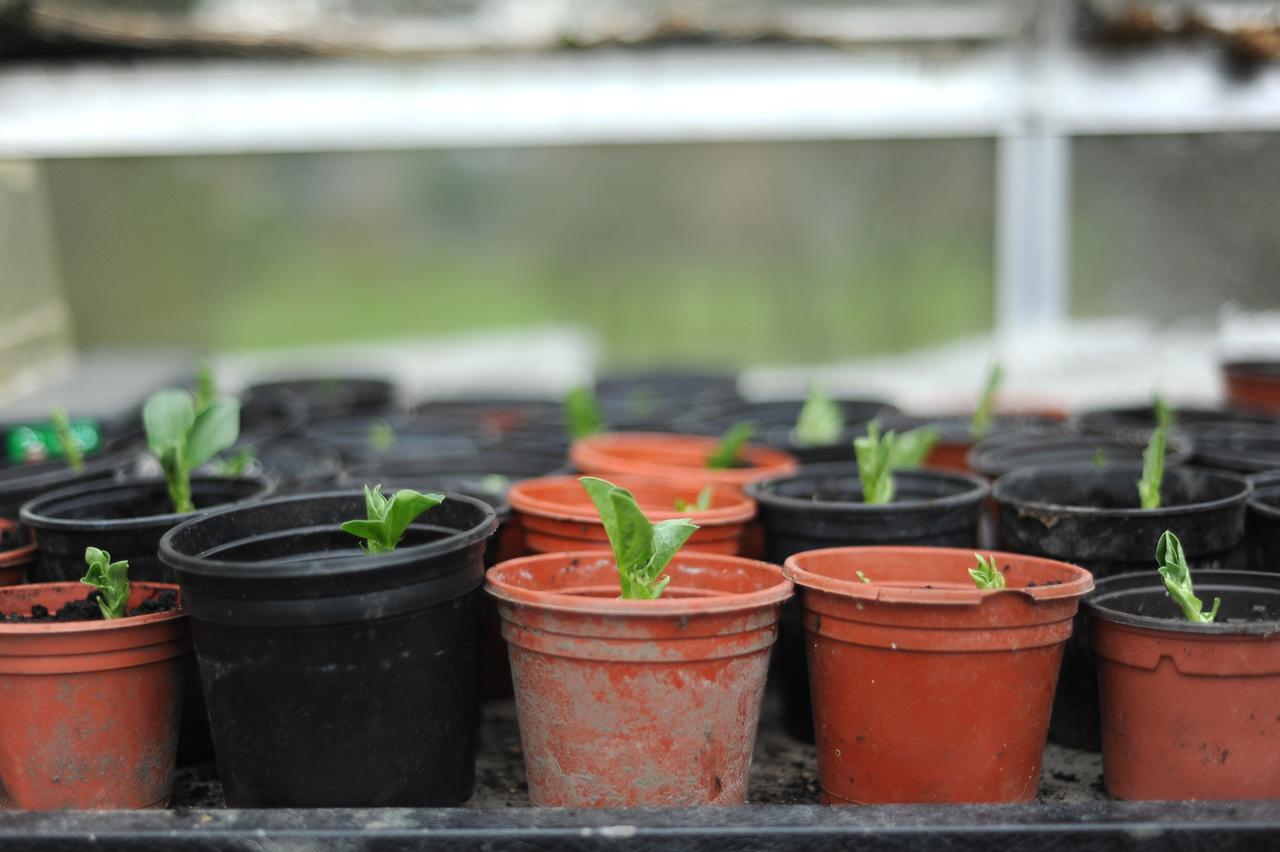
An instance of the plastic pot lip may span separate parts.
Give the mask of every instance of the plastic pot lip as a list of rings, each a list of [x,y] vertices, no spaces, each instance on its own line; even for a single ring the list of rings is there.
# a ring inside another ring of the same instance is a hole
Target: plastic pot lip
[[[22,565],[30,561],[36,553],[37,545],[33,537],[25,545],[0,552],[0,569]],[[0,530],[15,530],[20,529],[20,525],[16,522],[5,518],[0,518]]]
[[[1180,641],[1198,637],[1269,636],[1280,634],[1280,621],[1264,621],[1241,623],[1216,622],[1209,624],[1196,624],[1174,615],[1165,618],[1139,615],[1118,611],[1106,605],[1108,600],[1134,593],[1164,592],[1165,586],[1154,569],[1149,572],[1130,572],[1099,580],[1094,592],[1083,601],[1081,607],[1088,617],[1099,622],[1159,634],[1174,634]],[[1230,580],[1236,583],[1253,581],[1262,586],[1280,587],[1280,575],[1268,572],[1211,569],[1196,572],[1192,579],[1199,586],[1207,585],[1217,579]],[[1138,578],[1146,581],[1141,585],[1132,585]],[[1198,589],[1196,594],[1204,600],[1204,595]],[[1177,606],[1170,600],[1171,611]]]
[[[631,491],[643,490],[648,491],[658,490],[670,493],[669,509],[658,510],[647,508],[642,504],[641,509],[650,520],[656,522],[669,519],[688,518],[700,526],[719,526],[749,521],[756,515],[755,502],[741,493],[740,489],[730,486],[724,486],[712,495],[714,500],[724,492],[732,502],[728,505],[703,511],[690,510],[681,512],[673,508],[676,497],[688,498],[690,489],[624,474],[608,477],[611,483]],[[521,513],[554,520],[582,524],[601,525],[599,514],[593,510],[544,496],[546,490],[563,486],[570,487],[585,495],[577,475],[533,478],[513,483],[508,492],[508,499],[512,508]]]
[[[1230,359],[1222,363],[1221,368],[1226,375],[1247,378],[1262,379],[1280,382],[1280,359],[1257,358]]]
[[[353,499],[357,492],[343,489],[279,497],[246,504],[238,504],[192,517],[166,532],[159,542],[159,554],[162,561],[181,573],[214,578],[278,580],[312,577],[331,577],[400,568],[458,551],[489,538],[497,529],[498,521],[494,508],[483,500],[454,492],[445,492],[446,499],[471,505],[481,511],[481,521],[470,528],[426,544],[398,547],[390,553],[370,556],[360,552],[344,559],[243,561],[212,558],[179,552],[173,541],[197,524],[214,521],[232,513],[258,511],[293,502],[307,502],[331,498]]]
[[[853,462],[829,462],[802,466],[793,472],[757,480],[744,486],[746,493],[760,505],[818,514],[835,514],[846,515],[851,512],[863,512],[868,514],[898,512],[914,510],[936,510],[962,507],[985,499],[991,490],[990,486],[978,476],[961,472],[926,469],[897,471],[894,476],[929,481],[947,482],[970,487],[962,491],[934,498],[897,500],[887,504],[869,504],[858,501],[828,501],[818,502],[774,493],[771,489],[781,483],[832,476],[858,476],[857,465]]]
[[[1247,504],[1248,510],[1253,513],[1280,523],[1280,469],[1253,474],[1247,478],[1253,489]],[[1275,503],[1268,502],[1268,498],[1274,496],[1278,499]]]
[[[1007,505],[1017,510],[1049,513],[1082,518],[1175,516],[1200,513],[1245,504],[1252,493],[1252,486],[1246,477],[1228,472],[1183,465],[1176,468],[1179,473],[1223,479],[1240,485],[1239,493],[1213,500],[1162,507],[1157,509],[1129,508],[1104,508],[1028,500],[1009,496],[1008,491],[1013,485],[1047,471],[1095,473],[1099,470],[1089,462],[1066,463],[1022,468],[1000,477],[993,486],[992,495],[997,504]],[[1134,489],[1141,475],[1142,465],[1137,463],[1116,463],[1103,470],[1113,473],[1126,470],[1134,471]]]
[[[259,488],[256,492],[240,500],[197,509],[188,513],[168,513],[132,518],[109,519],[67,518],[46,514],[47,508],[62,501],[85,495],[150,486],[165,487],[164,479],[157,477],[133,477],[110,482],[70,486],[46,493],[25,503],[19,512],[21,524],[40,530],[83,530],[89,528],[116,531],[148,529],[179,524],[189,519],[227,508],[252,504],[271,494],[276,489],[274,480],[266,476],[247,476],[228,478],[192,476],[192,484],[208,482],[233,482],[256,483]]]
[[[104,634],[187,618],[187,611],[182,607],[180,587],[175,584],[141,581],[131,581],[131,589],[141,589],[155,591],[173,591],[179,595],[177,608],[169,611],[136,616],[128,616],[118,619],[43,623],[10,623],[0,622],[0,637],[63,636],[75,634]],[[85,595],[86,586],[77,581],[63,581],[51,583],[29,584],[0,588],[0,609],[4,608],[3,600],[8,596],[6,590],[38,591],[45,590],[52,592],[63,590],[72,593],[72,597]]]
[[[1093,589],[1093,578],[1091,573],[1080,567],[1056,560],[1008,552],[963,548],[880,546],[837,547],[801,552],[789,557],[784,564],[783,573],[799,587],[870,602],[897,604],[952,605],[977,605],[991,598],[1013,594],[1038,602],[1082,597]],[[1005,589],[951,588],[934,588],[833,578],[804,569],[804,563],[816,557],[838,556],[871,560],[889,553],[915,557],[924,560],[941,557],[973,560],[975,552],[997,560],[1053,566],[1069,578],[1057,584]]]
[[[966,455],[966,463],[970,469],[993,480],[1016,471],[1029,467],[1045,466],[1044,462],[1037,464],[1011,464],[1005,454],[1038,443],[1040,448],[1079,445],[1082,449],[1095,448],[1105,451],[1123,449],[1141,453],[1143,449],[1141,445],[1116,435],[1103,433],[1081,433],[1037,434],[1030,432],[1023,437],[1017,433],[1001,433],[993,439],[984,439],[970,447]],[[1170,436],[1166,450],[1166,466],[1185,466],[1194,458],[1195,452],[1191,441],[1181,436]],[[1079,462],[1055,462],[1049,464],[1070,464]],[[1108,462],[1108,464],[1125,464],[1128,462]]]
[[[754,478],[793,470],[798,466],[795,458],[786,452],[755,443],[746,443],[740,457],[750,465],[742,468],[715,469],[655,461],[638,461],[615,455],[612,451],[619,447],[653,445],[691,448],[709,454],[719,442],[717,438],[679,433],[624,431],[597,434],[575,440],[570,444],[570,460],[577,469],[585,470],[598,468],[592,462],[596,456],[612,460],[618,465],[619,475],[630,474],[652,478],[666,474],[681,476],[697,475],[706,477],[709,482],[747,482]]]
[[[660,598],[656,600],[630,600],[587,596],[524,588],[504,580],[504,574],[531,564],[577,560],[615,560],[610,550],[581,550],[528,556],[502,562],[485,571],[485,591],[501,602],[543,610],[603,617],[673,617],[718,614],[757,609],[781,603],[793,594],[793,584],[776,565],[742,557],[692,552],[680,552],[671,562],[694,562],[711,567],[744,568],[764,573],[776,579],[775,583],[764,589],[748,593],[728,593],[696,598]]]
[[[0,495],[37,489],[50,485],[61,488],[73,483],[80,477],[90,477],[110,473],[136,460],[140,456],[140,451],[128,450],[108,450],[85,458],[85,470],[78,472],[72,471],[64,464],[33,473],[23,470],[29,465],[17,465],[0,470]]]

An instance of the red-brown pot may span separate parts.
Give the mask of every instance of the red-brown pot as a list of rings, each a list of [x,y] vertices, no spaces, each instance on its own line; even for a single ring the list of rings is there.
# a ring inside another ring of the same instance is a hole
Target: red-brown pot
[[[558,476],[524,480],[509,487],[508,499],[521,520],[525,544],[529,552],[542,553],[609,549],[609,541],[598,512],[576,476]],[[645,515],[654,522],[675,518],[689,518],[700,527],[685,545],[685,549],[700,552],[740,555],[746,526],[755,516],[755,502],[730,485],[714,488],[709,509],[702,511],[674,509],[677,498],[693,503],[697,494],[688,488],[627,476],[610,477],[611,483],[631,491]]]
[[[1222,366],[1227,402],[1231,406],[1280,416],[1280,360],[1228,362]]]
[[[753,444],[746,445],[741,452],[742,467],[723,469],[706,468],[706,461],[719,443],[718,438],[666,433],[622,432],[594,435],[574,441],[570,449],[570,462],[582,473],[612,480],[614,476],[627,475],[665,482],[695,493],[706,485],[731,486],[740,487],[763,477],[789,472],[798,466],[796,458],[784,452]]]
[[[0,586],[17,585],[24,582],[28,567],[35,561],[36,553],[36,545],[34,540],[29,540],[26,544],[7,550],[0,551]],[[15,533],[21,529],[15,521],[0,518],[0,532],[7,531]]]
[[[977,564],[972,549],[907,547],[852,547],[808,551],[788,558],[784,571],[797,585],[803,610],[814,712],[821,800],[830,803],[942,803],[1031,801],[1035,795],[1059,665],[1079,599],[1093,587],[1089,572],[1064,563],[1008,553],[992,553],[1007,581],[1006,590],[977,590],[966,571]],[[860,569],[871,582],[863,582],[856,574]]]
[[[165,806],[172,792],[184,681],[190,650],[186,613],[179,610],[112,620],[48,623],[0,623],[0,808],[32,810],[73,809],[127,809]],[[89,589],[78,582],[0,587],[0,613],[28,613],[34,603],[56,610],[72,599],[83,598]],[[154,583],[132,583],[129,606],[134,608],[149,596],[178,587]]]
[[[744,802],[767,667],[782,602],[793,588],[776,566],[736,557],[694,553],[679,553],[667,569],[671,582],[660,600],[621,600],[613,556],[602,551],[531,556],[497,565],[487,573],[487,590],[497,601],[509,650],[531,802],[536,806],[579,807],[688,806]]]

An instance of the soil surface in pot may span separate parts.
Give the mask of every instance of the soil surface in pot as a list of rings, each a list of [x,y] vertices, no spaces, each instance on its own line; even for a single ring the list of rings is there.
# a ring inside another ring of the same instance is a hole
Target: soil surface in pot
[[[89,621],[99,621],[104,619],[97,601],[101,594],[96,589],[87,593],[86,598],[69,601],[62,607],[51,613],[44,605],[36,604],[32,605],[29,614],[9,613],[2,618],[3,623],[43,623]],[[171,590],[166,590],[141,602],[139,606],[126,610],[127,617],[147,615],[174,610],[178,607],[177,593]]]

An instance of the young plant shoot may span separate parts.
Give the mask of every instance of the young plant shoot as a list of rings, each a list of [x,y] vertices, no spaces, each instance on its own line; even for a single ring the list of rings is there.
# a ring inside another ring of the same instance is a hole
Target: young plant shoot
[[[1211,611],[1207,613],[1203,612],[1203,602],[1194,595],[1189,567],[1179,540],[1171,531],[1165,531],[1158,541],[1156,552],[1157,570],[1163,580],[1168,593],[1180,607],[1186,620],[1193,623],[1204,624],[1213,623],[1219,610],[1221,600],[1215,596]]]
[[[93,547],[86,547],[84,557],[88,570],[80,582],[98,590],[99,596],[97,602],[104,619],[110,620],[125,617],[130,588],[128,577],[128,562],[124,560],[112,562],[109,552]]]
[[[746,443],[755,434],[755,427],[753,423],[746,421],[735,424],[726,432],[707,459],[706,467],[712,469],[727,469],[735,467],[738,463],[742,450]]]
[[[563,400],[564,419],[570,438],[575,440],[604,431],[604,421],[597,401],[591,390],[585,387],[576,387],[568,392]]]
[[[363,520],[350,520],[341,525],[341,530],[364,540],[363,548],[367,554],[374,555],[393,552],[408,528],[420,515],[444,501],[444,495],[433,493],[424,494],[408,489],[398,491],[388,499],[383,495],[380,483],[371,489],[366,485],[364,489],[367,518]]]
[[[370,425],[368,436],[369,447],[377,453],[386,453],[394,447],[397,441],[396,433],[390,423],[384,420],[380,420]]]
[[[989,559],[981,554],[974,553],[978,563],[976,568],[969,569],[969,574],[978,589],[992,589],[997,590],[1005,588],[1006,583],[1004,575],[998,569],[994,559]]]
[[[670,519],[654,524],[643,514],[631,493],[602,479],[582,476],[579,480],[598,510],[617,563],[622,599],[654,600],[659,598],[671,579],[662,573],[681,547],[698,528],[688,519]]]
[[[69,416],[64,408],[57,406],[52,410],[51,421],[57,436],[58,442],[70,468],[78,473],[84,469],[84,461],[83,450],[79,439],[73,431]]]
[[[838,442],[845,426],[843,413],[839,405],[816,387],[811,387],[790,436],[792,441],[796,446],[806,447],[830,445]]]
[[[907,432],[900,435],[891,430],[881,435],[878,421],[873,420],[868,425],[867,435],[854,440],[855,453],[865,504],[884,504],[893,502],[896,490],[892,474],[893,470],[908,469],[918,467],[937,441],[938,433],[935,427],[924,427]]]
[[[205,359],[201,359],[196,372],[196,390],[194,400],[195,410],[197,415],[213,404],[217,397],[215,380],[211,364]]]
[[[995,410],[996,397],[1002,377],[1002,365],[997,362],[992,365],[987,376],[983,393],[978,406],[971,419],[970,428],[971,435],[976,438],[984,436],[990,430]]]
[[[182,513],[193,511],[190,482],[192,472],[235,443],[239,435],[239,402],[229,398],[216,398],[197,414],[193,396],[187,390],[161,390],[148,399],[143,412],[144,425],[149,448],[161,464],[175,512]]]
[[[1167,439],[1167,430],[1172,420],[1172,415],[1161,399],[1157,395],[1154,405],[1155,415],[1157,424],[1143,453],[1143,469],[1141,478],[1137,484],[1142,509],[1158,509],[1161,505],[1161,487],[1163,478]]]
[[[710,509],[712,500],[714,493],[714,486],[708,485],[699,492],[692,503],[681,498],[677,498],[674,502],[675,510],[683,512],[690,511],[702,512]]]

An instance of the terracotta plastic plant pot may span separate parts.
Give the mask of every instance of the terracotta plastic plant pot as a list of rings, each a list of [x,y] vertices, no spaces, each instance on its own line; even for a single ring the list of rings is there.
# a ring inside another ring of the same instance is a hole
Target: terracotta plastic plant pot
[[[1083,608],[1091,629],[1091,643],[1098,661],[1105,784],[1112,797],[1131,800],[1280,799],[1280,574],[1197,570],[1192,564],[1196,595],[1209,605],[1216,596],[1223,601],[1215,624],[1201,625],[1185,621],[1154,570],[1102,580]]]
[[[0,807],[7,809],[126,809],[165,806],[172,792],[185,676],[190,648],[185,612],[178,610],[113,620],[49,623],[0,623]],[[28,614],[35,603],[54,611],[72,599],[84,599],[88,588],[77,582],[0,587],[0,612]],[[133,582],[128,606],[135,607],[151,596],[177,587]]]
[[[596,551],[539,555],[503,563],[489,570],[486,589],[497,600],[510,655],[530,799],[535,806],[572,807],[690,806],[744,802],[768,662],[780,605],[792,592],[778,567],[737,557],[681,552],[668,567],[671,583],[659,601],[619,600],[616,567],[611,554]]]
[[[580,550],[608,550],[610,545],[598,512],[576,476],[563,476],[526,480],[510,487],[509,496],[512,506],[520,516],[528,552],[550,553]],[[621,476],[610,478],[611,482],[632,492],[645,515],[653,522],[674,518],[689,518],[700,527],[687,542],[684,548],[700,552],[740,555],[746,526],[756,515],[755,503],[736,488],[723,486],[713,491],[710,508],[704,511],[676,510],[675,503],[678,498],[693,503],[697,493],[685,488]]]
[[[1254,491],[1247,504],[1246,530],[1251,570],[1280,573],[1280,469],[1248,477]]]
[[[803,609],[812,684],[821,801],[829,803],[941,803],[1030,801],[1035,797],[1058,667],[1080,598],[1093,587],[1090,573],[1065,563],[1005,553],[992,554],[1008,585],[1003,591],[978,590],[966,571],[977,563],[971,549],[868,547],[810,551],[788,558],[783,572],[796,583]]]
[[[598,434],[574,441],[570,449],[570,461],[581,473],[611,479],[622,474],[662,482],[695,492],[707,485],[743,486],[756,479],[789,472],[797,467],[797,461],[787,453],[751,444],[743,448],[740,467],[724,469],[706,468],[706,460],[718,444],[718,439],[703,436],[657,433],[627,432]]]
[[[0,586],[18,585],[24,582],[28,568],[36,560],[36,544],[30,537],[16,522],[0,518]]]
[[[1231,362],[1224,364],[1222,369],[1225,382],[1226,397],[1229,404],[1240,408],[1280,415],[1280,360],[1259,360]]]

